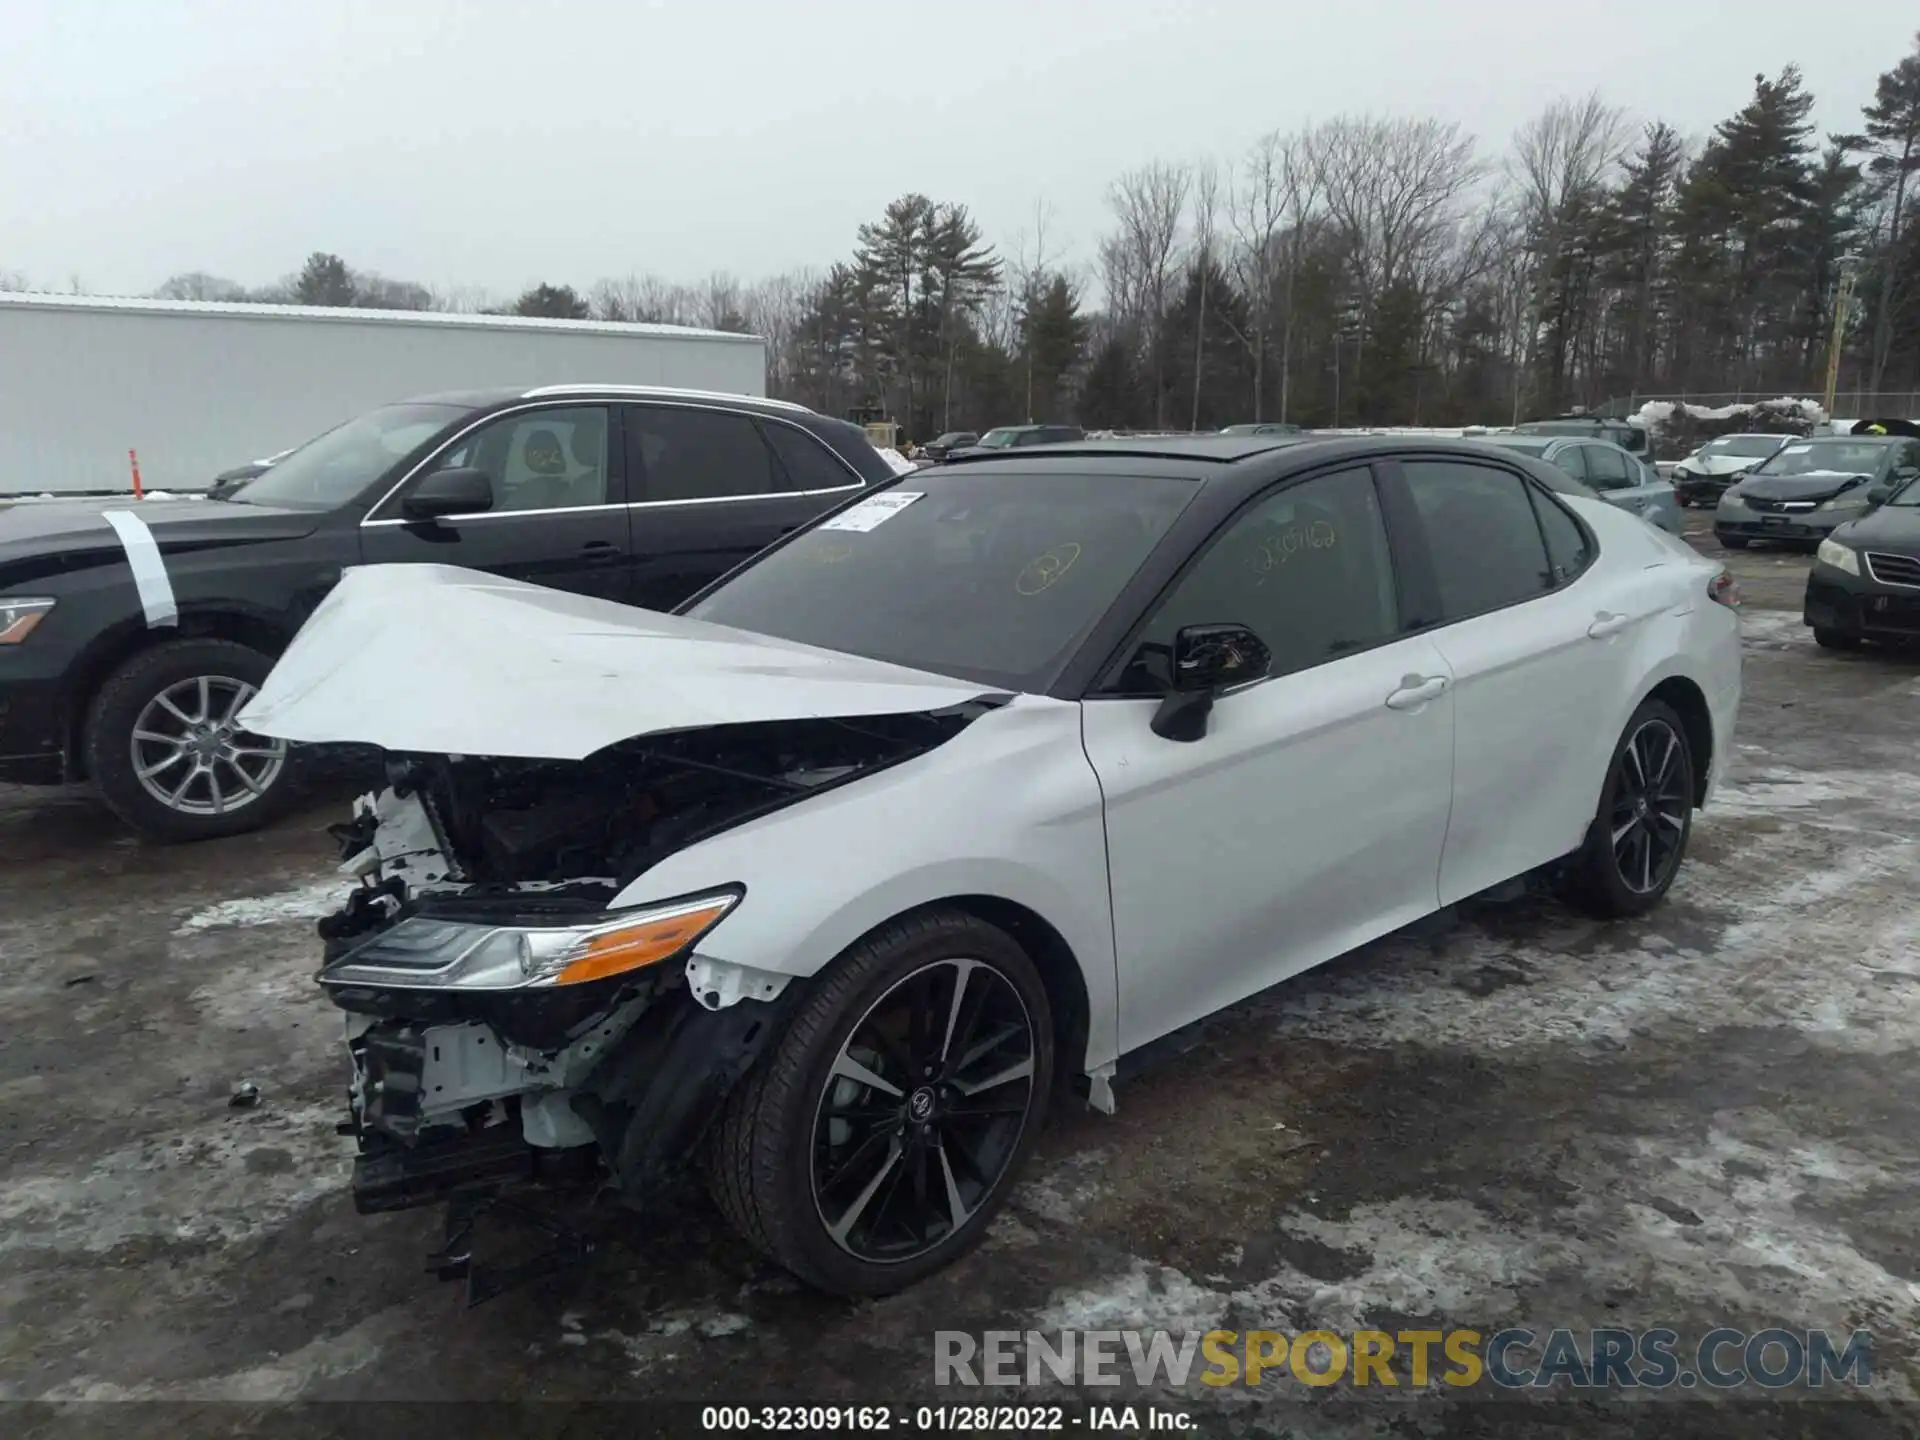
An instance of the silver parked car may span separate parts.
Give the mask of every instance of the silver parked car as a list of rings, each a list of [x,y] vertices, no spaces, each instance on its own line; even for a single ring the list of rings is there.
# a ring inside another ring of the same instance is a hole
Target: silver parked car
[[[1659,528],[1677,536],[1683,532],[1674,486],[1659,476],[1653,466],[1620,447],[1605,441],[1517,433],[1484,436],[1484,442],[1544,460],[1586,484],[1607,502],[1640,515]]]

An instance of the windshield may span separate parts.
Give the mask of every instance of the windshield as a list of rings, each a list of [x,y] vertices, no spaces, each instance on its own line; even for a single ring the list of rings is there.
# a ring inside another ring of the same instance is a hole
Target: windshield
[[[1473,437],[1480,439],[1485,443],[1493,444],[1531,456],[1542,457],[1550,447],[1552,442],[1502,436],[1491,436],[1487,437]]]
[[[685,612],[694,618],[1012,690],[1038,690],[1076,648],[1200,488],[1196,482],[1151,476],[1033,471],[987,473],[961,467],[923,472],[838,513],[758,561]]]
[[[1700,453],[1705,456],[1750,457],[1767,457],[1780,447],[1781,441],[1780,437],[1764,436],[1730,436],[1716,439],[1703,446]]]
[[[947,432],[938,437],[932,444],[943,447],[952,447],[967,443],[974,443],[975,437],[969,432]]]
[[[1750,476],[1766,475],[1785,476],[1825,473],[1878,475],[1894,449],[1886,443],[1834,439],[1793,443],[1749,472]]]
[[[1920,508],[1920,480],[1912,480],[1904,483],[1885,503],[1894,506]]]
[[[392,466],[469,412],[464,406],[430,404],[404,404],[379,408],[333,429],[298,448],[250,482],[231,498],[241,503],[308,508],[334,509],[353,500]]]
[[[998,428],[985,433],[977,443],[980,447],[993,448],[1006,448],[1014,445],[1020,432],[1015,428]]]

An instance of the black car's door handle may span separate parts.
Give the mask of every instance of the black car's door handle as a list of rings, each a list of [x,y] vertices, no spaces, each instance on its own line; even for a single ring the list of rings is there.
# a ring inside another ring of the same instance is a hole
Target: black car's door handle
[[[580,553],[582,560],[589,564],[601,564],[612,563],[620,558],[621,550],[616,544],[604,541],[593,541],[583,546]]]

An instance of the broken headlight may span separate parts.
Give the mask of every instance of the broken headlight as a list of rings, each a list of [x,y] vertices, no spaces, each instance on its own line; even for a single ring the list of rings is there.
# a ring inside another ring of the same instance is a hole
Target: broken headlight
[[[405,989],[512,990],[585,984],[642,969],[684,955],[739,902],[742,891],[730,890],[667,903],[609,913],[573,924],[479,922],[420,914],[403,920],[328,965],[318,976],[323,984]]]

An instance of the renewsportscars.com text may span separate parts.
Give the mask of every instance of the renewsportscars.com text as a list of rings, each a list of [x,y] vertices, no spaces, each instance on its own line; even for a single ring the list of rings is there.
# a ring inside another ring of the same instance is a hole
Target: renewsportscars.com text
[[[953,1386],[1082,1385],[1186,1386],[1193,1378],[1208,1386],[1284,1384],[1419,1389],[1437,1382],[1451,1387],[1626,1389],[1867,1386],[1872,1380],[1872,1338],[1866,1330],[1837,1335],[1821,1330],[1715,1328],[1690,1341],[1672,1328],[1505,1329],[1489,1334],[1467,1329],[1325,1331],[1037,1331],[935,1332],[934,1383]]]

